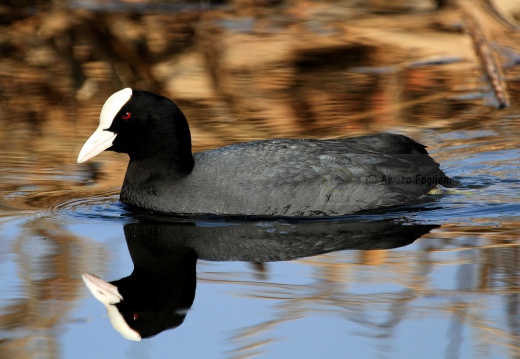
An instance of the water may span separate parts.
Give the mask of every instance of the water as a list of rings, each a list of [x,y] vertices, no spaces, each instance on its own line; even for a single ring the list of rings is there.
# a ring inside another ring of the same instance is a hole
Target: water
[[[384,131],[406,134],[424,144],[445,172],[462,183],[456,190],[431,195],[428,203],[326,220],[184,218],[131,211],[117,201],[127,161],[125,155],[103,153],[88,164],[76,165],[77,153],[97,124],[97,115],[107,94],[100,92],[87,101],[50,103],[28,91],[23,98],[30,108],[12,107],[17,95],[14,88],[1,113],[0,171],[0,358],[24,357],[58,358],[299,358],[520,358],[520,178],[518,93],[514,76],[510,82],[512,107],[500,111],[488,103],[489,88],[481,88],[474,64],[461,61],[457,52],[440,63],[399,58],[400,54],[374,55],[379,47],[371,44],[344,51],[304,49],[302,57],[287,66],[298,74],[291,79],[284,68],[245,71],[240,62],[231,64],[239,68],[229,84],[222,82],[221,95],[201,90],[208,97],[194,98],[193,88],[180,93],[175,82],[171,88],[191,124],[194,147],[196,151],[245,140],[273,137],[338,137]],[[89,273],[111,282],[130,276],[136,267],[124,298],[135,298],[142,323],[155,315],[172,327],[138,343],[124,339],[111,325],[104,307],[90,294],[82,280],[82,273]],[[247,29],[229,30],[241,39],[259,25],[248,23]],[[329,36],[330,29],[319,22],[308,27],[319,26],[318,38]],[[189,73],[195,57],[176,63]],[[269,31],[284,31],[284,23],[279,19],[274,29],[264,24]],[[249,91],[233,88],[248,81]],[[223,95],[234,97],[232,107]],[[234,21],[218,21],[224,28]],[[201,80],[199,71],[189,81]],[[319,65],[325,55],[329,65]]]
[[[182,238],[173,235],[170,242],[185,241],[199,251],[202,258],[197,261],[197,286],[194,302],[180,326],[138,343],[126,341],[111,327],[102,306],[88,293],[81,280],[81,272],[92,273],[108,281],[130,276],[133,266],[123,231],[124,226],[144,226],[149,217],[137,218],[118,203],[118,189],[72,192],[88,170],[73,168],[73,152],[70,161],[33,179],[36,162],[15,164],[13,170],[28,176],[28,181],[20,180],[12,191],[4,196],[1,217],[0,264],[3,346],[2,353],[40,353],[46,357],[78,358],[103,357],[202,357],[231,358],[258,355],[265,357],[304,357],[322,355],[328,358],[359,357],[474,357],[511,358],[519,356],[519,266],[518,219],[520,214],[518,169],[520,162],[516,147],[519,131],[514,121],[499,118],[485,129],[427,130],[419,134],[423,143],[436,144],[431,152],[443,165],[445,171],[461,181],[462,185],[455,193],[436,195],[433,203],[370,215],[347,217],[333,222],[297,223],[282,221],[217,222],[210,220],[196,220],[191,232],[186,220],[164,219],[162,225],[188,227]],[[350,235],[341,237],[339,229],[354,225],[353,234],[369,233],[363,243],[388,242],[385,220],[398,229],[395,245],[411,244],[390,250],[378,249],[371,251],[348,250]],[[53,186],[62,188],[70,183],[70,190],[41,191],[53,181],[64,182]],[[406,240],[399,232],[408,228],[420,238]],[[1,182],[6,186],[13,180],[5,171]],[[158,240],[151,235],[144,242]]]

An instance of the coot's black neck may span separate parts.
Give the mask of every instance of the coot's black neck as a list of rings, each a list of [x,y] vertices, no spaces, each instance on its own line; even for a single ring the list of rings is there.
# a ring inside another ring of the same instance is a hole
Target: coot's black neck
[[[162,158],[153,157],[144,159],[131,159],[128,166],[120,193],[120,201],[123,203],[145,208],[151,209],[155,208],[154,204],[158,197],[164,194],[167,189],[175,187],[176,181],[181,181],[189,175],[193,166],[193,160],[191,162],[181,162],[167,161]]]
[[[194,161],[192,153],[191,135],[188,123],[182,111],[174,104],[175,121],[173,121],[173,132],[170,136],[170,140],[167,142],[163,152],[156,154],[157,159],[163,159],[169,163],[177,171],[179,175],[183,176],[191,173],[194,166]]]
[[[168,178],[170,181],[182,178],[190,174],[194,166],[194,162],[193,157],[190,152],[190,158],[175,158],[163,156],[158,156],[150,158],[137,158],[139,159],[130,158],[125,179],[125,181],[134,179],[138,182],[149,181],[153,179]]]
[[[179,144],[174,142],[168,146],[166,146],[152,156],[144,157],[130,155],[130,159],[125,179],[125,183],[128,179],[132,182],[139,182],[148,181],[154,179],[167,178],[170,180],[187,176],[192,172],[194,165],[194,159],[191,150],[191,143],[186,147],[179,146]]]

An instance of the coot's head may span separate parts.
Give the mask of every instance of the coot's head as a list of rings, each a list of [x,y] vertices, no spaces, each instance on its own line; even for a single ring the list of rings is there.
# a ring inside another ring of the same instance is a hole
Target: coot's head
[[[111,95],[102,107],[99,126],[82,148],[78,157],[78,163],[84,162],[105,150],[126,153],[134,160],[153,158],[166,160],[189,166],[190,161],[192,162],[190,131],[185,117],[178,107],[169,99],[146,91],[142,91],[126,88]]]

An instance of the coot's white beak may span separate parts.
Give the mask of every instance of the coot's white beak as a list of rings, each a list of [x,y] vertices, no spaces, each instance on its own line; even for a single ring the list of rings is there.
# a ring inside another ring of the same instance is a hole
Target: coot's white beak
[[[111,125],[116,115],[132,96],[132,89],[126,88],[111,95],[104,104],[100,114],[100,121],[99,126],[83,146],[78,156],[77,162],[80,163],[84,162],[102,152],[111,146],[117,134],[107,130]]]
[[[94,297],[100,301],[105,307],[107,311],[108,317],[113,327],[126,339],[134,341],[141,341],[141,335],[136,331],[130,327],[114,304],[121,302],[123,298],[120,294],[117,287],[109,283],[104,281],[98,277],[87,273],[83,273],[82,277],[87,287]]]
[[[96,130],[86,142],[83,146],[78,156],[77,163],[81,163],[86,161],[94,157],[105,150],[111,146],[117,134],[106,130],[100,127],[99,126]]]

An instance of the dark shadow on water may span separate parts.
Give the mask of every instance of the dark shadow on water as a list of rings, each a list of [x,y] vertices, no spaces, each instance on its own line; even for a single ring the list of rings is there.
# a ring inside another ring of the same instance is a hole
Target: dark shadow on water
[[[194,300],[196,284],[196,259],[212,261],[245,261],[259,264],[264,262],[287,261],[342,250],[367,250],[396,248],[408,245],[438,226],[394,219],[376,220],[311,221],[296,223],[277,221],[215,222],[184,219],[183,221],[155,221],[141,219],[123,226],[130,255],[134,264],[134,271],[127,277],[107,283],[94,276],[84,274],[84,280],[94,296],[104,304],[107,309],[112,324],[125,338],[136,340],[153,336],[165,330],[174,328],[182,324]]]

